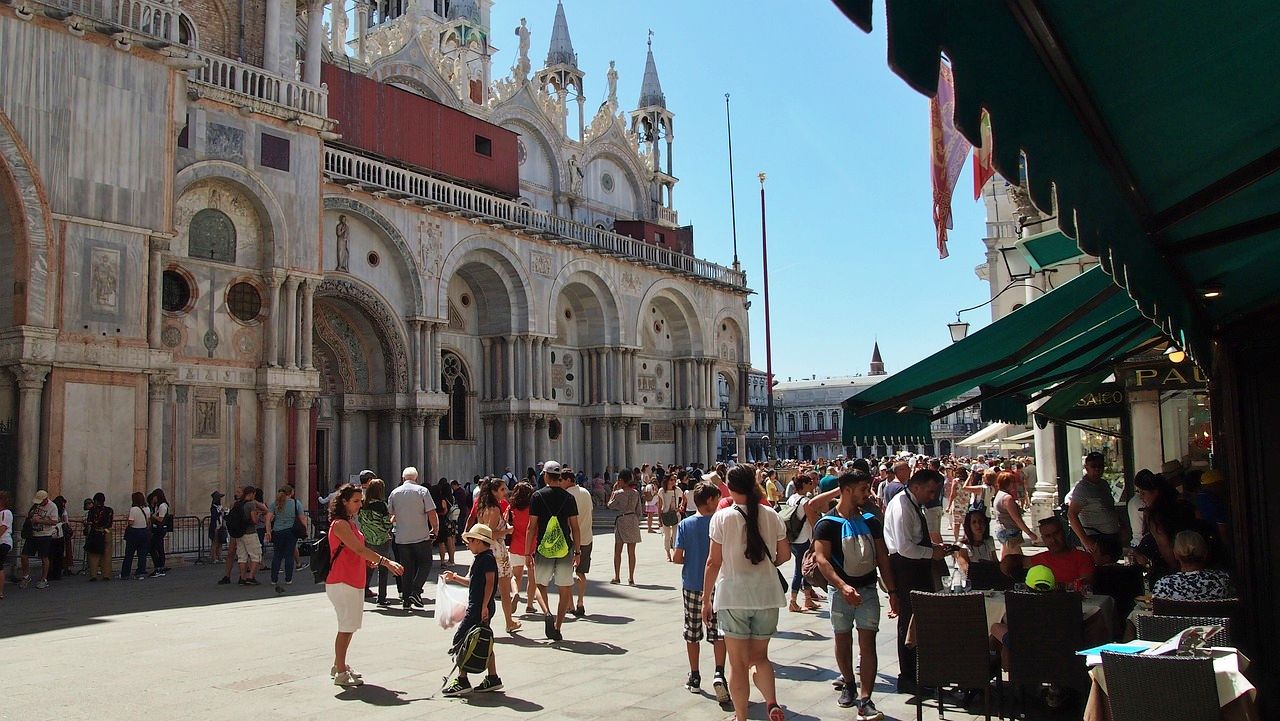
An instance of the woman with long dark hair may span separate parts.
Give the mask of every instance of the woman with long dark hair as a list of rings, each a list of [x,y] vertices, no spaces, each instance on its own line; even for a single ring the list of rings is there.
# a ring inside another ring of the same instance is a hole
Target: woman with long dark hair
[[[164,540],[167,533],[172,527],[172,511],[167,501],[164,491],[160,488],[155,488],[146,499],[150,509],[150,554],[153,564],[153,570],[150,577],[166,576],[168,570],[164,545]]]
[[[431,489],[431,495],[436,506],[441,526],[436,542],[442,568],[453,565],[455,556],[455,540],[461,520],[461,510],[454,500],[448,478],[442,477]]]
[[[482,481],[477,501],[475,515],[476,523],[488,526],[492,533],[492,542],[490,548],[494,554],[498,569],[497,584],[508,633],[513,633],[521,628],[520,622],[514,618],[515,604],[511,584],[513,573],[510,554],[505,541],[510,530],[505,511],[510,506],[506,502],[507,489],[506,482],[500,478],[489,478]]]
[[[398,577],[403,574],[403,566],[367,547],[360,529],[354,521],[364,501],[358,486],[344,485],[333,496],[330,502],[329,517],[331,521],[327,539],[331,562],[325,585],[326,594],[335,610],[338,622],[338,630],[335,641],[335,653],[331,676],[337,686],[358,686],[363,684],[363,678],[347,664],[347,652],[354,633],[361,627],[366,580],[366,568],[371,567],[385,567]]]
[[[532,564],[527,562],[533,550],[527,547],[527,534],[532,497],[534,490],[533,485],[527,481],[518,482],[511,494],[508,512],[508,524],[511,529],[511,544],[508,550],[513,572],[514,590],[513,602],[518,605],[519,601],[519,590],[525,583],[525,569],[528,568],[528,575],[525,613],[530,614],[534,612],[534,600],[538,601],[544,614],[550,613],[545,591],[539,592],[536,583],[536,571]]]
[[[112,527],[114,516],[113,509],[105,505],[106,495],[98,491],[93,497],[92,505],[87,513],[85,523],[85,547],[87,562],[87,571],[90,581],[110,581],[112,573],[111,569]]]
[[[716,621],[720,632],[725,638],[730,669],[729,688],[737,721],[746,721],[752,679],[766,701],[769,721],[783,721],[785,714],[777,700],[773,667],[768,657],[769,640],[776,631],[780,607],[786,604],[785,581],[776,567],[790,560],[791,554],[785,527],[775,510],[764,505],[753,469],[739,465],[728,471],[728,487],[733,504],[718,511],[712,518],[710,529],[711,546],[704,577],[704,589],[714,588],[714,593],[703,597],[702,614],[705,622]]]
[[[367,482],[364,492],[364,503],[358,514],[358,524],[365,538],[366,545],[380,555],[386,556],[392,553],[392,521],[386,501],[385,481],[375,477]],[[380,606],[387,605],[387,570],[385,566],[369,570],[366,581],[366,598],[372,591],[375,573],[377,577],[378,588],[376,602]]]
[[[151,510],[144,495],[140,492],[133,492],[131,499],[131,506],[128,513],[128,521],[124,537],[125,547],[121,575],[122,580],[129,579],[135,555],[137,559],[136,579],[140,580],[146,577],[146,562],[149,545],[151,518]]]

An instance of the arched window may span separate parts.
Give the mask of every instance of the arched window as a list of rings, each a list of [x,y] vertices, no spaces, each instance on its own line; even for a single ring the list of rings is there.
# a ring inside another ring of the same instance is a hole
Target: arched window
[[[826,430],[826,417],[824,412],[820,411],[816,413],[816,426],[817,430]]]
[[[831,411],[831,426],[833,430],[838,431],[840,430],[840,420],[839,411]]]
[[[787,426],[788,432],[796,432],[796,418],[794,413],[788,413],[787,416]]]
[[[441,355],[441,390],[449,395],[449,411],[440,418],[439,436],[440,440],[468,440],[468,409],[469,379],[464,365],[458,355],[445,350]]]
[[[801,415],[801,431],[807,431],[811,430],[810,420],[810,416],[808,412],[803,412]]]

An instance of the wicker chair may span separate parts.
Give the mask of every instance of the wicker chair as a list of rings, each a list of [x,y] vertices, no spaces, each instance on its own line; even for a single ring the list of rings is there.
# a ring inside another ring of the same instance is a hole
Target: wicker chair
[[[1009,660],[1009,683],[1017,688],[1020,705],[1025,716],[1024,690],[1027,685],[1053,684],[1086,693],[1089,686],[1084,657],[1076,655],[1076,651],[1086,648],[1084,641],[1082,596],[1073,592],[1031,592],[1009,591],[1004,594],[1006,601],[1006,619],[1010,638],[1007,648]]]
[[[952,685],[965,690],[983,690],[985,718],[990,721],[990,688],[993,679],[1000,679],[999,659],[993,659],[990,649],[984,597],[981,593],[941,594],[913,591],[911,595],[917,652],[917,680],[920,685],[938,688],[937,702],[939,718],[943,717],[941,687]],[[916,695],[917,721],[922,720],[924,700],[922,695]]]
[[[1210,646],[1231,646],[1232,642],[1230,633],[1231,623],[1229,618],[1177,616],[1164,616],[1142,615],[1135,618],[1137,639],[1147,641],[1166,641],[1182,631],[1193,626],[1202,626],[1221,625],[1224,629],[1209,640]]]
[[[991,590],[1006,591],[1011,589],[1013,585],[1013,579],[1002,572],[998,563],[990,562],[974,561],[969,564],[968,578],[971,588],[976,591]]]
[[[1154,615],[1162,616],[1206,617],[1221,618],[1235,618],[1241,610],[1241,601],[1237,598],[1206,600],[1184,600],[1154,597],[1152,601]]]
[[[1108,692],[1107,696],[1112,721],[1200,721],[1219,718],[1220,712],[1212,659],[1120,654],[1105,652],[1101,654]]]

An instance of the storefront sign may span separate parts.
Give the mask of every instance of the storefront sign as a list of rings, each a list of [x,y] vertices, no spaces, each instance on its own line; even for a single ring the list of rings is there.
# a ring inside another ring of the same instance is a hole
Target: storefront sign
[[[1194,363],[1187,362],[1176,364],[1169,362],[1155,362],[1122,369],[1124,387],[1133,390],[1172,390],[1203,389],[1207,387],[1207,378]]]
[[[1112,383],[1099,384],[1097,388],[1080,399],[1074,407],[1075,415],[1082,411],[1088,412],[1089,417],[1104,417],[1119,416],[1123,411],[1125,400],[1125,390],[1118,384]]]

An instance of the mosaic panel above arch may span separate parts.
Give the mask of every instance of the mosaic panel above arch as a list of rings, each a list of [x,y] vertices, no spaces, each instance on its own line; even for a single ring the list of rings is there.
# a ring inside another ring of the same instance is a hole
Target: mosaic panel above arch
[[[403,337],[399,331],[400,320],[390,310],[388,305],[374,293],[360,285],[349,280],[327,277],[317,288],[316,298],[331,296],[350,302],[361,310],[374,324],[373,330],[379,341],[385,361],[387,390],[394,392],[409,392],[408,358]]]

